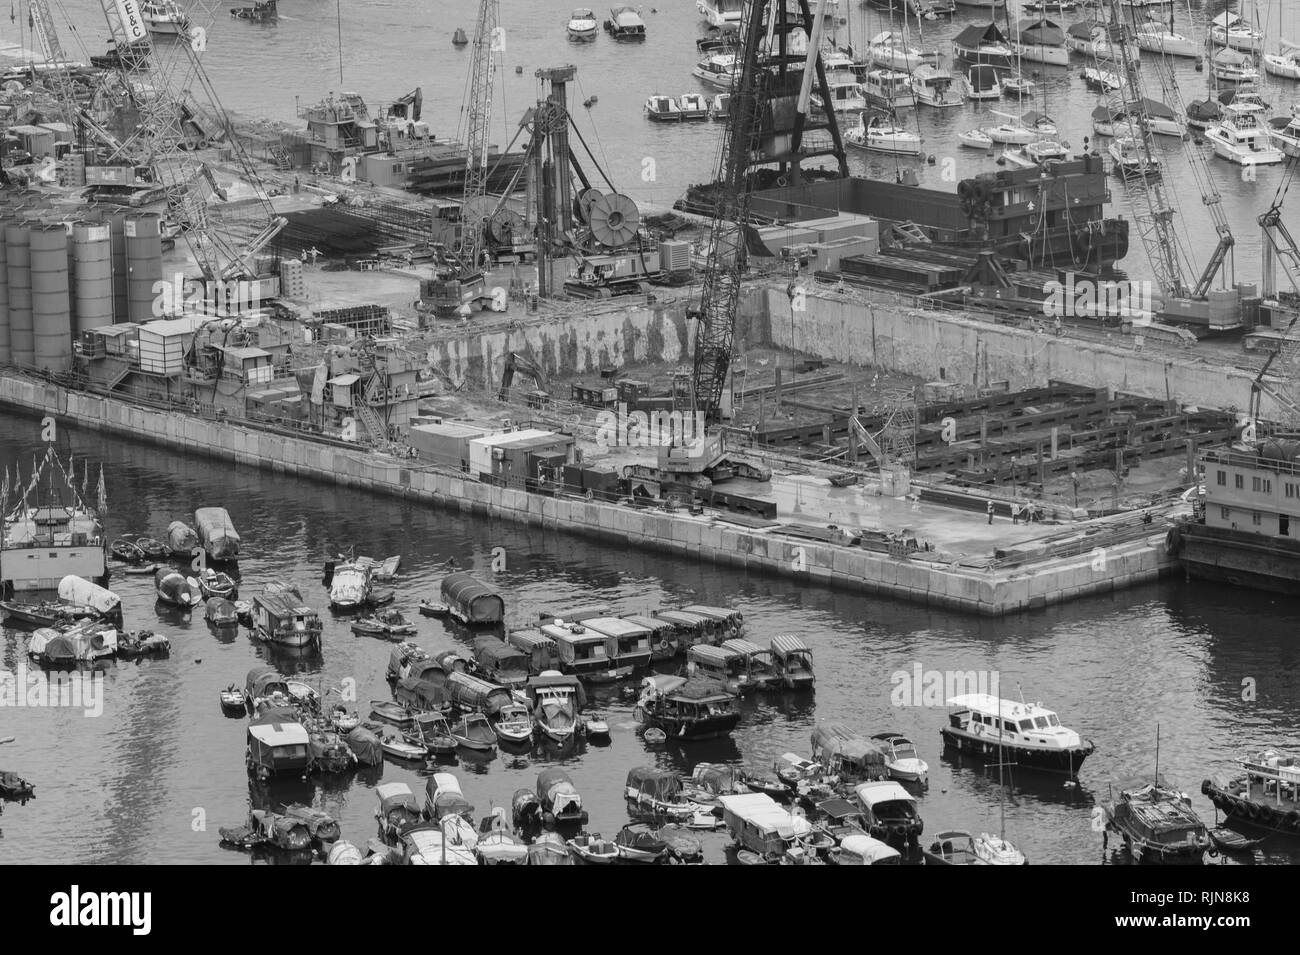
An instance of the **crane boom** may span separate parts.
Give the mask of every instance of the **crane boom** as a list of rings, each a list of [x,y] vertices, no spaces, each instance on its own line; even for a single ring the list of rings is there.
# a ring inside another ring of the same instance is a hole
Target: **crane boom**
[[[1266,257],[1273,256],[1280,261],[1295,292],[1300,296],[1300,249],[1281,218],[1283,201],[1293,179],[1300,158],[1291,155],[1287,161],[1283,177],[1276,190],[1273,201],[1269,208],[1257,218],[1269,246],[1264,250]],[[1300,412],[1295,403],[1275,392],[1263,381],[1267,372],[1289,342],[1292,331],[1300,319],[1300,311],[1296,311],[1285,327],[1277,349],[1270,354],[1252,383],[1250,398],[1250,415],[1258,422],[1262,394],[1267,394],[1294,412]]]
[[[33,30],[36,34],[47,64],[54,77],[57,93],[64,122],[75,128],[80,120],[80,112],[68,71],[68,62],[53,23],[53,19],[47,0],[29,0]]]
[[[485,227],[485,213],[478,202],[486,193],[488,173],[488,133],[491,116],[492,93],[495,71],[495,56],[501,41],[498,0],[480,0],[474,37],[471,66],[466,168],[462,204],[462,256],[472,270],[478,265]]]

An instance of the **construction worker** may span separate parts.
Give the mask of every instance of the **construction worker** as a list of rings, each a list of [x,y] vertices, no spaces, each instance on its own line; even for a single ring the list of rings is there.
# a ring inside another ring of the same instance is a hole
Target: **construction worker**
[[[993,522],[994,504],[990,499],[986,504],[987,517],[987,521],[990,526]]]

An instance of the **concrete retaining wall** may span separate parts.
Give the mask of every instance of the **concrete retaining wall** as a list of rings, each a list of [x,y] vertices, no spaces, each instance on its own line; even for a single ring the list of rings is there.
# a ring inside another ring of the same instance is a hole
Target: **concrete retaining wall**
[[[365,490],[421,500],[433,505],[626,543],[631,542],[686,556],[781,574],[807,584],[833,585],[971,613],[998,615],[1149,581],[1175,565],[1164,551],[1163,533],[1105,554],[1052,563],[1027,571],[991,572],[892,558],[854,548],[774,537],[765,532],[694,518],[577,499],[548,497],[487,485],[446,473],[411,468],[396,459],[258,431],[235,425],[134,406],[122,401],[78,393],[16,377],[0,376],[0,404],[43,414],[52,412],[85,427],[122,434],[181,450]]]

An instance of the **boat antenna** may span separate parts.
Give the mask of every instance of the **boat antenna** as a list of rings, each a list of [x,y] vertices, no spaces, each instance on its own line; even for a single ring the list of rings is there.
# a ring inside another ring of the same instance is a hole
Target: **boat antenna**
[[[1017,691],[1020,697],[1022,705],[1028,706],[1026,702],[1023,695],[1023,689],[1020,683],[1018,681],[1017,686]]]
[[[343,58],[343,39],[341,17],[341,0],[336,0],[336,13],[338,37],[339,64],[340,74],[340,84],[344,83]]]

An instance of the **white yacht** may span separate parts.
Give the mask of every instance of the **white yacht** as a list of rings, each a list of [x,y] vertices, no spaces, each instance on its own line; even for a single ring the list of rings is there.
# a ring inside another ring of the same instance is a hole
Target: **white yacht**
[[[923,51],[907,42],[902,35],[887,31],[879,34],[871,40],[869,50],[872,64],[878,67],[910,72],[925,64],[937,65],[939,58],[937,51]]]
[[[827,84],[831,99],[831,110],[837,114],[856,113],[866,109],[868,105],[862,86],[851,72],[837,71],[826,75]],[[820,92],[813,92],[810,97],[817,108],[825,111],[826,105],[822,100]]]
[[[599,27],[598,21],[593,10],[586,8],[577,8],[572,11],[566,28],[569,39],[585,42],[596,39]]]
[[[1042,164],[1050,160],[1064,160],[1069,158],[1069,147],[1057,139],[1049,137],[1044,137],[1016,147],[1004,149],[1000,157],[1000,162],[1022,168],[1031,168]]]
[[[707,120],[709,116],[709,104],[703,95],[691,92],[682,94],[677,100],[682,120]]]
[[[1005,121],[995,126],[984,127],[981,131],[995,143],[1006,145],[1026,145],[1042,139],[1054,137],[1057,133],[1057,128],[1048,116],[1032,111],[1028,112],[1020,116],[994,111],[995,115],[1002,117]]]
[[[1211,68],[1214,79],[1221,82],[1234,83],[1256,83],[1259,78],[1259,71],[1254,65],[1253,57],[1232,48],[1223,48],[1211,58]]]
[[[184,36],[191,30],[192,24],[186,13],[172,0],[144,0],[139,7],[141,16],[149,32],[154,34]]]
[[[1169,136],[1182,139],[1185,134],[1185,127],[1173,110],[1164,104],[1152,99],[1145,99],[1146,129],[1149,134]],[[1136,114],[1140,112],[1135,105],[1131,108],[1121,106],[1115,111],[1104,105],[1096,108],[1092,114],[1093,128],[1096,135],[1105,136],[1115,136],[1117,128],[1122,134],[1128,131],[1130,124],[1128,118],[1130,112]]]
[[[845,133],[845,142],[850,145],[870,151],[896,155],[922,155],[922,141],[919,135],[897,124],[895,120],[879,115],[870,116],[865,112],[860,115],[859,125]]]
[[[973,129],[957,133],[957,137],[960,145],[969,148],[991,150],[994,144],[993,140],[983,129]]]
[[[1263,120],[1264,108],[1256,102],[1234,100],[1223,106],[1221,120],[1208,126],[1204,136],[1212,145],[1216,156],[1243,166],[1250,166],[1281,163],[1286,159],[1281,149],[1270,144],[1271,137]]]
[[[716,53],[706,57],[698,62],[692,71],[692,75],[709,85],[722,90],[731,90],[734,84],[738,56],[734,53]]]
[[[967,99],[978,101],[1000,99],[1002,94],[999,75],[997,70],[991,66],[977,65],[971,67],[964,76],[964,92]]]
[[[1170,30],[1166,25],[1155,22],[1148,22],[1136,30],[1136,41],[1142,51],[1172,56],[1197,58],[1203,53],[1203,45],[1196,40]]]
[[[948,725],[941,727],[941,736],[947,746],[979,756],[990,757],[1025,768],[1062,772],[1074,776],[1082,763],[1094,750],[1094,743],[1082,739],[1078,733],[1063,726],[1056,713],[1044,708],[1040,702],[1031,704],[1002,699],[986,694],[971,694],[951,698],[946,702],[950,708]]]
[[[1134,175],[1153,176],[1160,174],[1162,165],[1161,160],[1153,154],[1148,155],[1148,149],[1141,138],[1128,135],[1122,135],[1115,138],[1108,147],[1108,152],[1114,163],[1114,172],[1125,177]]]
[[[1265,72],[1272,75],[1288,79],[1300,79],[1300,46],[1282,39],[1279,52],[1274,54],[1264,54],[1262,60]]]
[[[909,74],[902,71],[887,69],[878,69],[869,71],[862,88],[867,101],[870,105],[887,110],[913,107],[916,101],[912,88]]]
[[[697,9],[711,27],[739,29],[741,22],[744,5],[744,0],[697,0]]]
[[[1300,106],[1295,106],[1290,117],[1284,117],[1274,118],[1269,121],[1268,132],[1274,145],[1281,149],[1284,154],[1289,157],[1300,157]]]
[[[1020,61],[1036,62],[1055,66],[1068,67],[1070,52],[1065,45],[1065,32],[1057,23],[1044,17],[1022,19],[1016,24],[1010,45]]]
[[[1262,53],[1264,37],[1261,32],[1250,27],[1241,17],[1226,11],[1213,20],[1209,29],[1209,40],[1215,45],[1228,47],[1248,53]]]
[[[963,106],[964,98],[958,78],[948,70],[938,67],[924,64],[913,70],[911,78],[911,86],[917,103],[934,108],[943,108]]]

